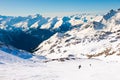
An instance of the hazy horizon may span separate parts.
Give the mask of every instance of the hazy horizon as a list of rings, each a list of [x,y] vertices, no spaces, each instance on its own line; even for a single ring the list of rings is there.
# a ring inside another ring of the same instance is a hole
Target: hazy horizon
[[[77,1],[73,0],[58,0],[60,1],[56,0],[29,0],[30,1],[26,0],[1,0],[0,7],[1,5],[0,10],[0,15],[15,16],[23,16],[39,14],[46,16],[60,16],[67,15],[80,14],[84,13],[97,14],[103,14],[107,12],[111,9],[116,9],[120,8],[119,4],[120,2],[120,0],[113,0],[115,1],[111,0],[75,0]]]

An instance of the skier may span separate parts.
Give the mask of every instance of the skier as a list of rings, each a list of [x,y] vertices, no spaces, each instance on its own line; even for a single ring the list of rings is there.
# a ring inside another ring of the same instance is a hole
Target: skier
[[[79,70],[81,67],[81,65],[79,65],[78,68]]]

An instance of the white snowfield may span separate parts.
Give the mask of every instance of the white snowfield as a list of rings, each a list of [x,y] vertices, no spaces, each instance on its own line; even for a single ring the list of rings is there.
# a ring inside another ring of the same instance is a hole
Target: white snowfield
[[[38,15],[34,16],[29,16],[30,19],[35,17],[37,16],[37,23],[35,19],[35,21],[32,22],[36,22],[30,27],[34,27],[36,28],[40,24],[42,29],[46,28],[48,29],[51,24],[54,24],[53,29],[55,29],[59,27],[63,22],[62,22],[65,18],[66,22],[70,21],[69,22],[73,25],[83,24],[79,27],[77,27],[68,31],[64,33],[57,33],[52,36],[47,40],[40,44],[37,49],[34,56],[31,54],[27,52],[19,50],[15,48],[8,46],[6,46],[2,43],[0,43],[0,80],[120,80],[119,70],[120,66],[120,13],[119,9],[118,11],[111,10],[109,13],[103,16],[94,16],[94,18],[90,16],[86,17],[88,21],[87,23],[85,17],[82,18],[83,19],[83,20],[79,22],[79,18],[81,18],[81,17],[75,17],[77,20],[72,19],[74,16],[69,20],[67,21],[68,17],[64,17],[64,19],[59,18],[50,19],[46,22],[42,16]],[[29,24],[25,22],[23,23],[16,23],[15,26],[24,25],[21,27],[24,27]],[[39,19],[44,21],[40,23]]]
[[[119,72],[120,62],[107,62],[95,59],[81,59],[79,60],[68,61],[62,62],[57,62],[57,61],[46,63],[27,63],[11,64],[0,64],[0,80],[120,80]],[[79,69],[80,64],[81,66]]]

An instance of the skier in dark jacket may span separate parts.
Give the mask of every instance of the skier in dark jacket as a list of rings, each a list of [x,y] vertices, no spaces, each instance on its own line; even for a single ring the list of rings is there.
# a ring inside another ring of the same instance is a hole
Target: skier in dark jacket
[[[81,67],[81,65],[79,65],[78,68],[79,70]]]

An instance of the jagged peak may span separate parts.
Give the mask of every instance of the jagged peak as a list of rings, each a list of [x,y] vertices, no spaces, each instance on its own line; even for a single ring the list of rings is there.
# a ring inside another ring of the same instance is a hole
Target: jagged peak
[[[109,19],[117,13],[117,11],[113,10],[112,8],[108,13],[103,16],[104,19],[107,20]]]

